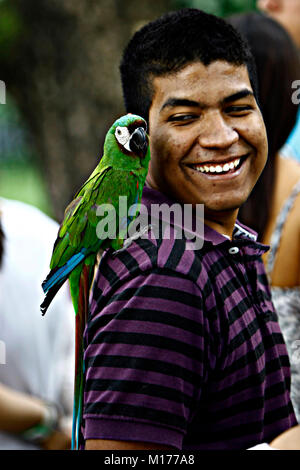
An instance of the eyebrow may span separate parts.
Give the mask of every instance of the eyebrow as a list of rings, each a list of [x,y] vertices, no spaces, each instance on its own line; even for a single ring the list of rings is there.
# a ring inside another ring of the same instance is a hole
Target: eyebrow
[[[178,107],[182,106],[193,107],[199,107],[204,108],[208,106],[206,105],[205,105],[200,102],[187,99],[173,98],[169,98],[163,105],[161,108],[160,112],[167,107]],[[236,101],[243,98],[247,96],[254,96],[254,94],[251,90],[247,89],[244,89],[240,91],[229,96],[224,98],[221,103],[225,104],[229,102]]]
[[[194,101],[187,99],[169,98],[162,106],[160,111],[167,107],[177,107],[181,106],[194,107],[198,107],[200,103],[196,101]]]
[[[251,90],[247,89],[244,89],[227,97],[222,100],[223,105],[224,104],[232,101],[236,101],[245,97],[250,96],[254,96],[254,94]]]

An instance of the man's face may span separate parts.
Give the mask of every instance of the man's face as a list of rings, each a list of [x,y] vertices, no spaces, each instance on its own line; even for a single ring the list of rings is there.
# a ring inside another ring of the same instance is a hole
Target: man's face
[[[154,78],[153,83],[155,92],[149,114],[149,124],[151,159],[147,180],[150,186],[172,197],[179,202],[196,204],[204,203],[208,219],[223,211],[235,211],[248,197],[266,162],[267,154],[267,141],[264,123],[252,91],[246,66],[236,66],[223,61],[216,61],[205,67],[201,62],[192,63],[175,74]]]

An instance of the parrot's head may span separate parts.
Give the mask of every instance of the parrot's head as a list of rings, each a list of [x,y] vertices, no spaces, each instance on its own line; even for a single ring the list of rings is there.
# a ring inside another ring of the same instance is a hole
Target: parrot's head
[[[106,137],[104,147],[104,154],[113,158],[114,162],[111,162],[116,166],[126,168],[148,167],[150,157],[149,140],[147,133],[147,125],[144,119],[137,115],[132,114],[128,114],[117,119],[111,127]]]

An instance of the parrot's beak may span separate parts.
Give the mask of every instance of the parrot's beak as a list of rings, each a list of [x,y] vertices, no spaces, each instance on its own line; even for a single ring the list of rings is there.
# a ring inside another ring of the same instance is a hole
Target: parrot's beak
[[[144,158],[146,155],[148,147],[148,140],[146,132],[144,128],[140,127],[133,132],[133,133],[130,138],[129,142],[129,146],[132,152],[141,158]]]

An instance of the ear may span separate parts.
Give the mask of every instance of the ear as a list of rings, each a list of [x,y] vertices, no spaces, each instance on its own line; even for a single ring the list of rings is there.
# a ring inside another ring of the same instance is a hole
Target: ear
[[[267,12],[271,13],[269,14],[275,13],[281,10],[282,8],[282,0],[257,0],[257,7],[261,10]]]

